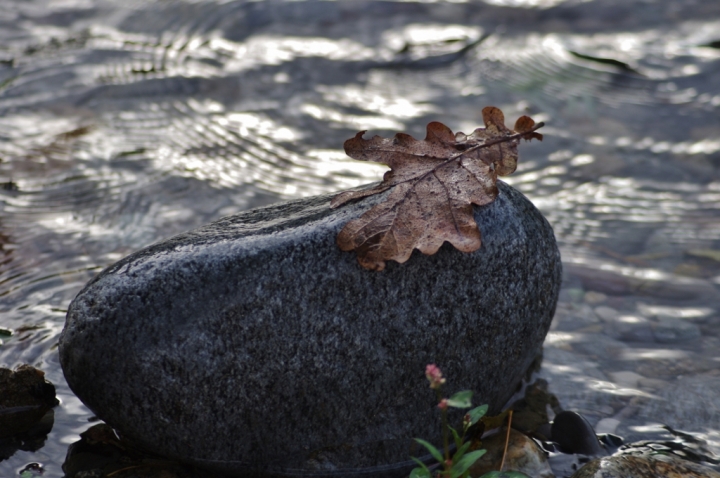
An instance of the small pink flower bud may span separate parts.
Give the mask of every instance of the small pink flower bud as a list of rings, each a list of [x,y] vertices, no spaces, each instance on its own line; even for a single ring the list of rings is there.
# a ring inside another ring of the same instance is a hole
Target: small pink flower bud
[[[448,407],[448,400],[445,398],[444,398],[438,403],[437,407],[441,409],[442,410],[446,410]]]
[[[443,377],[441,372],[439,368],[434,364],[428,364],[426,368],[425,374],[430,383],[430,389],[438,389],[446,381]]]

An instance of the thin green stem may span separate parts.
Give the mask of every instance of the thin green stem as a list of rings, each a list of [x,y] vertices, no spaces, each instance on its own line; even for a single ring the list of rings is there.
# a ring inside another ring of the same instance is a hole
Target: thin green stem
[[[442,418],[442,422],[443,440],[445,461],[444,466],[446,473],[449,478],[450,472],[451,467],[448,463],[450,459],[449,450],[448,428],[447,413],[447,408],[443,408],[441,414]],[[438,399],[438,403],[443,399],[442,395],[439,389],[437,389],[436,392]]]

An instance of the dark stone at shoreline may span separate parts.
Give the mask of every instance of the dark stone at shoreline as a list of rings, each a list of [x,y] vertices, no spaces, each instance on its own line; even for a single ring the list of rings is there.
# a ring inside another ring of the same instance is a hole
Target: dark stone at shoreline
[[[591,461],[573,474],[571,478],[646,478],[662,477],[671,478],[720,478],[720,473],[698,463],[691,462],[680,455],[675,455],[665,450],[659,451],[650,447],[645,453],[630,450],[624,450],[608,457],[599,458]]]
[[[9,458],[18,450],[29,451],[35,451],[41,448],[44,444],[48,434],[52,429],[54,421],[54,413],[52,409],[59,403],[57,399],[54,385],[44,378],[44,372],[24,363],[13,370],[5,368],[0,368],[0,461]]]
[[[440,427],[434,396],[424,377],[425,364],[437,363],[447,378],[446,394],[465,389],[475,390],[474,405],[489,403],[491,413],[498,412],[515,390],[524,373],[540,349],[554,313],[561,280],[561,263],[551,226],[522,194],[499,182],[500,194],[494,203],[474,209],[484,246],[468,255],[445,244],[435,256],[424,256],[416,251],[406,264],[389,263],[384,272],[370,272],[359,267],[354,253],[340,252],[334,241],[339,229],[383,199],[380,194],[332,211],[328,207],[331,195],[307,198],[240,213],[141,250],[111,266],[89,283],[72,303],[60,342],[60,360],[70,388],[101,418],[127,438],[156,453],[227,472],[296,476],[402,476],[415,466],[409,456],[425,454],[413,445],[413,436],[440,442]]]
[[[112,476],[118,478],[206,478],[208,473],[204,470],[197,470],[182,463],[167,460],[161,457],[146,454],[141,450],[136,449],[132,444],[119,438],[111,427],[103,423],[99,423],[80,433],[80,439],[69,446],[62,469],[65,474],[64,478],[83,478]]]
[[[595,456],[605,454],[605,450],[601,447],[600,443],[592,426],[585,417],[578,413],[573,411],[563,411],[556,416],[553,422],[551,431],[552,439],[559,447],[562,452],[568,454],[582,454],[591,456]]]

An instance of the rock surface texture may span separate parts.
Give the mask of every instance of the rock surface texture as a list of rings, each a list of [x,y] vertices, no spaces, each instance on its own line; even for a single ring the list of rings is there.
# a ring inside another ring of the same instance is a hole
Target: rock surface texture
[[[570,477],[572,478],[691,478],[720,478],[720,473],[702,465],[685,460],[677,456],[661,453],[654,450],[641,455],[623,454],[618,454],[608,457],[599,458],[589,462]]]
[[[385,272],[366,271],[358,265],[355,254],[340,251],[335,242],[339,229],[384,198],[382,194],[331,211],[329,195],[297,200],[237,214],[134,253],[97,275],[72,302],[60,341],[60,361],[71,389],[101,418],[127,437],[155,452],[185,461],[241,475],[318,476],[402,476],[415,466],[410,457],[424,452],[411,444],[413,436],[440,442],[440,426],[434,396],[424,377],[425,365],[436,362],[448,380],[445,393],[472,388],[475,404],[489,403],[491,412],[497,412],[511,396],[526,369],[539,351],[553,316],[561,280],[561,262],[552,229],[535,207],[520,193],[501,182],[497,201],[474,210],[484,245],[474,253],[464,254],[445,244],[435,256],[424,256],[416,251],[406,264],[389,263]]]
[[[59,403],[56,397],[55,387],[44,378],[44,372],[24,363],[14,370],[0,368],[0,444],[5,440],[13,436],[27,432],[41,420],[44,415]]]

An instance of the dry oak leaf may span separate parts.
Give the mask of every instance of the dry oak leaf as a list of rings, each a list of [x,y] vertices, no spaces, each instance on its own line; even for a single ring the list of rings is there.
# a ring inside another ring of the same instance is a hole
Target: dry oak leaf
[[[386,260],[394,260],[400,263],[407,261],[415,248],[428,255],[436,253],[446,240],[462,252],[473,252],[481,247],[481,235],[473,216],[472,205],[484,205],[493,201],[498,193],[496,178],[515,172],[518,156],[517,147],[521,138],[542,140],[542,135],[533,131],[543,126],[526,115],[518,119],[512,132],[504,124],[504,116],[500,108],[489,106],[481,110],[486,128],[479,128],[469,135],[454,133],[442,123],[432,122],[427,125],[427,137],[421,142],[404,133],[398,133],[392,139],[375,136],[368,140],[363,139],[364,130],[344,143],[345,152],[352,158],[386,164],[392,169],[384,175],[382,183],[370,189],[344,192],[332,198],[331,207],[336,208],[352,200],[369,196],[394,188],[385,200],[345,226],[337,236],[337,244],[344,251],[357,250],[359,264],[365,268],[379,271],[384,269]]]

